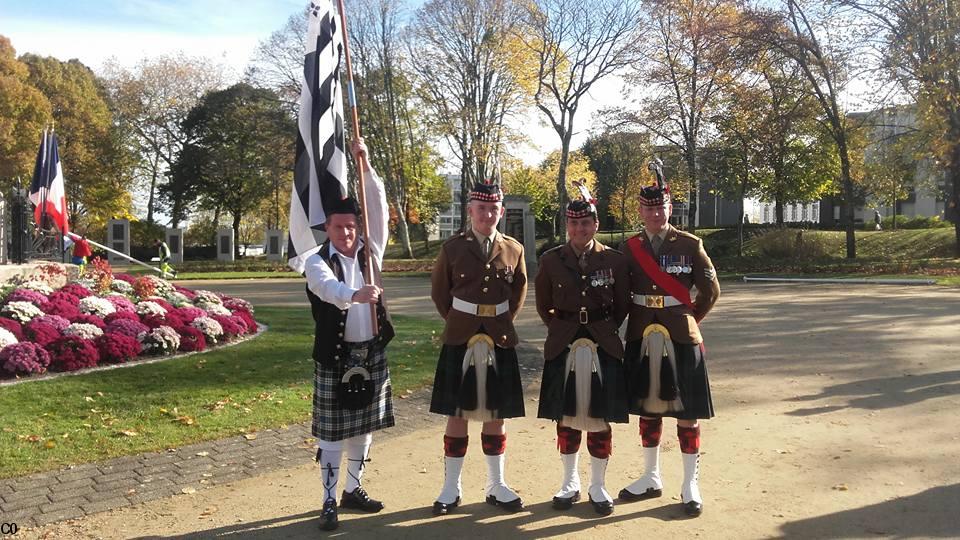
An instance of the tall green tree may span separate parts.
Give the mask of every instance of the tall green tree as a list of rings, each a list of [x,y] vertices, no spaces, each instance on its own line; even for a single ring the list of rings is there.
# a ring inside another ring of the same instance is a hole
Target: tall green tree
[[[30,72],[27,66],[16,59],[16,52],[9,39],[0,34],[0,188],[5,195],[17,175],[27,184],[33,168],[41,133],[52,117],[51,106],[48,99],[29,81]]]
[[[238,83],[224,90],[208,93],[197,106],[192,109],[184,122],[183,129],[189,140],[174,168],[197,172],[196,184],[193,188],[199,196],[199,203],[202,208],[231,214],[234,238],[241,239],[241,224],[245,216],[259,207],[270,197],[274,184],[274,172],[278,170],[292,170],[296,129],[295,121],[289,117],[283,104],[272,91],[254,88],[247,83]]]
[[[113,116],[103,84],[88,67],[77,60],[64,62],[54,58],[25,54],[20,60],[29,67],[29,81],[45,95],[51,104],[65,181],[68,209],[74,229],[82,230],[90,226],[100,226],[113,216],[128,216],[131,209],[131,160],[122,144],[122,137],[113,120]]]
[[[608,132],[589,138],[579,150],[587,157],[591,169],[597,176],[597,196],[601,215],[614,217],[622,231],[631,230],[637,225],[639,220],[638,193],[650,178],[647,172],[647,165],[653,157],[653,150],[647,133],[613,132]]]

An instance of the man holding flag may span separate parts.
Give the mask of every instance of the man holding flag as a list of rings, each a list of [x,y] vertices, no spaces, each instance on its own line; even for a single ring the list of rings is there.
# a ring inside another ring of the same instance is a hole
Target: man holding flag
[[[381,294],[379,273],[388,236],[388,210],[384,186],[369,164],[367,150],[361,139],[356,135],[351,148],[360,178],[362,209],[356,199],[348,197],[342,103],[339,80],[340,61],[346,52],[343,19],[330,0],[316,1],[310,4],[299,121],[294,189],[291,199],[289,232],[289,265],[307,278],[307,292],[316,326],[313,356],[315,363],[312,434],[318,439],[317,459],[324,491],[321,526],[325,531],[338,528],[337,491],[343,453],[347,457],[345,483],[339,507],[379,513],[384,504],[369,497],[361,482],[374,431],[394,426],[391,386],[385,348],[394,334]],[[317,232],[324,230],[329,237],[320,244]]]

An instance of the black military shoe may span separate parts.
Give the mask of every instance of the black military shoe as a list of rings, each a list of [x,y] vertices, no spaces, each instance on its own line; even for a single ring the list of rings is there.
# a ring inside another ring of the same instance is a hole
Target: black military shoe
[[[576,491],[571,495],[567,497],[553,497],[552,507],[557,510],[568,510],[572,508],[573,504],[580,500],[580,492]]]
[[[692,517],[697,517],[701,515],[703,510],[702,503],[695,501],[690,501],[683,504],[683,508],[686,515]]]
[[[500,501],[493,495],[488,495],[485,501],[489,504],[500,508],[507,512],[512,513],[522,510],[523,506],[522,499],[519,497],[510,501],[504,502]]]
[[[375,513],[379,512],[384,508],[384,504],[380,501],[372,499],[369,496],[360,485],[352,492],[343,492],[341,498],[340,507],[342,508],[359,510],[370,513]]]
[[[454,502],[450,503],[443,503],[439,501],[435,501],[433,505],[433,514],[437,516],[441,516],[446,515],[453,511],[461,502],[461,498],[458,496]]]
[[[333,498],[325,500],[321,515],[321,529],[328,531],[331,531],[337,529],[339,524],[336,502]]]
[[[605,516],[612,514],[614,508],[614,504],[610,501],[603,500],[599,501],[592,500],[592,496],[587,495],[596,513]]]
[[[662,495],[662,489],[648,488],[645,492],[638,494],[633,493],[624,487],[618,494],[618,498],[622,501],[627,502],[631,502],[661,497]]]

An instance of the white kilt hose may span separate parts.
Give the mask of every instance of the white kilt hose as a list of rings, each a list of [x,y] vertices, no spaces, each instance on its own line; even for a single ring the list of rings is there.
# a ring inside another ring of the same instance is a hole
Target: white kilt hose
[[[374,387],[372,402],[364,408],[353,410],[342,407],[338,398],[338,388],[348,367],[341,363],[336,368],[328,369],[315,362],[312,434],[323,441],[338,441],[394,426],[395,422],[392,400],[392,391],[385,349],[381,346],[372,348],[366,366]]]

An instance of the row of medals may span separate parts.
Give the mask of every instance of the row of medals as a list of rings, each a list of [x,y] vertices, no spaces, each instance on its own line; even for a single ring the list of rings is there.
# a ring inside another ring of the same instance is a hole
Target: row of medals
[[[681,255],[663,255],[659,257],[660,266],[667,274],[688,274],[692,272],[692,257]]]
[[[590,283],[592,287],[606,286],[614,284],[615,281],[612,269],[605,269],[596,271],[592,274]]]

